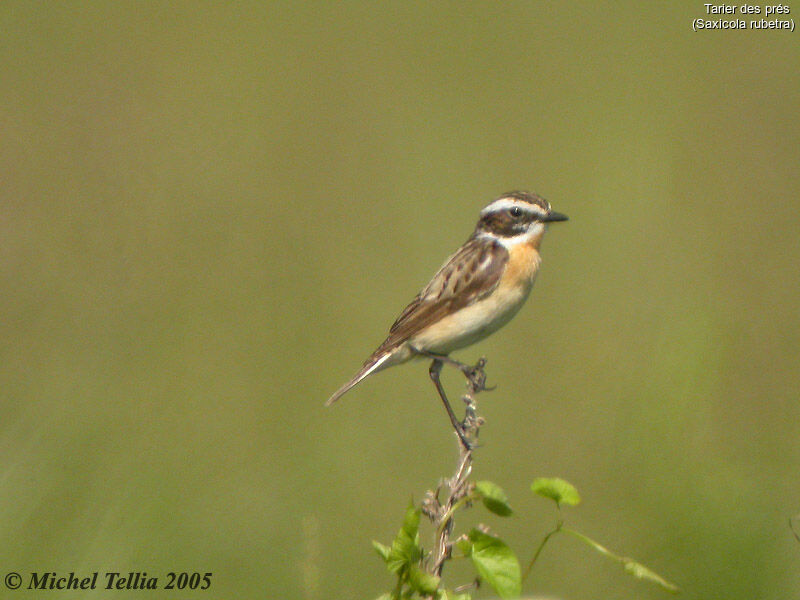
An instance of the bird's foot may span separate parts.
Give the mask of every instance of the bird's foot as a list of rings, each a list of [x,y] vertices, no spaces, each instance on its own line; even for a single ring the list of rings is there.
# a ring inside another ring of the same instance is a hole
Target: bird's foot
[[[488,360],[483,357],[479,359],[475,365],[471,365],[464,363],[445,355],[439,355],[411,348],[416,352],[416,353],[454,367],[461,371],[466,378],[470,389],[474,394],[483,391],[492,391],[496,389],[496,386],[487,387],[485,384],[487,377],[484,368]]]
[[[478,360],[476,364],[471,366],[463,363],[458,363],[458,367],[467,379],[468,385],[473,394],[483,391],[493,391],[497,386],[486,387],[486,382],[487,376],[484,369],[487,361],[483,357]]]

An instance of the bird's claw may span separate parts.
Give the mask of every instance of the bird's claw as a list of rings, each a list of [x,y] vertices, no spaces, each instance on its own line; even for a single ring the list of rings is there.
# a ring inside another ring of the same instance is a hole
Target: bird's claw
[[[460,369],[467,379],[470,388],[473,392],[490,391],[496,389],[496,386],[488,387],[485,385],[487,376],[484,370],[486,362],[486,358],[480,358],[474,366],[465,365],[461,365]]]

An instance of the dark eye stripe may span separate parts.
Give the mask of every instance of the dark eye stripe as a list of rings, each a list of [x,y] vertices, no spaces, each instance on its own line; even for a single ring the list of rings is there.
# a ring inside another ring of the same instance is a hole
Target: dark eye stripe
[[[512,205],[501,208],[497,208],[491,212],[483,212],[477,226],[477,231],[487,232],[502,237],[512,237],[526,232],[531,224],[541,222],[544,216],[534,209],[532,210],[525,207]],[[514,209],[518,209],[520,213],[519,217],[514,216]]]

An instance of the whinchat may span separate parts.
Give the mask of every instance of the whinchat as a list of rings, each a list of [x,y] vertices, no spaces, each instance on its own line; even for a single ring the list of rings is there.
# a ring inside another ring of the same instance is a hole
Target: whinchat
[[[452,351],[471,345],[493,333],[510,321],[523,305],[531,290],[541,262],[539,248],[548,223],[568,220],[567,216],[553,211],[548,201],[534,193],[515,191],[502,195],[484,208],[472,235],[443,265],[428,284],[402,312],[391,327],[387,338],[368,358],[359,372],[328,399],[325,405],[330,405],[369,375],[417,357],[433,358],[430,374],[444,402],[456,431],[464,444],[469,445],[445,397],[438,376],[444,361],[459,364],[447,358]]]

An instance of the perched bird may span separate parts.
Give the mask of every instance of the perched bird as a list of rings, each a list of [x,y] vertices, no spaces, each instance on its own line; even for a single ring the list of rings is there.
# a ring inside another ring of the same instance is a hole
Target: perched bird
[[[330,405],[369,375],[417,357],[433,358],[430,374],[440,394],[456,431],[464,444],[469,445],[441,387],[439,373],[444,362],[454,363],[464,370],[466,366],[448,358],[449,353],[479,341],[508,323],[520,309],[529,295],[541,261],[539,248],[548,223],[567,220],[567,216],[553,211],[548,201],[533,193],[521,191],[514,191],[502,195],[483,209],[473,234],[443,265],[428,284],[402,312],[391,327],[387,338],[365,362],[360,371],[329,398],[325,405]]]

